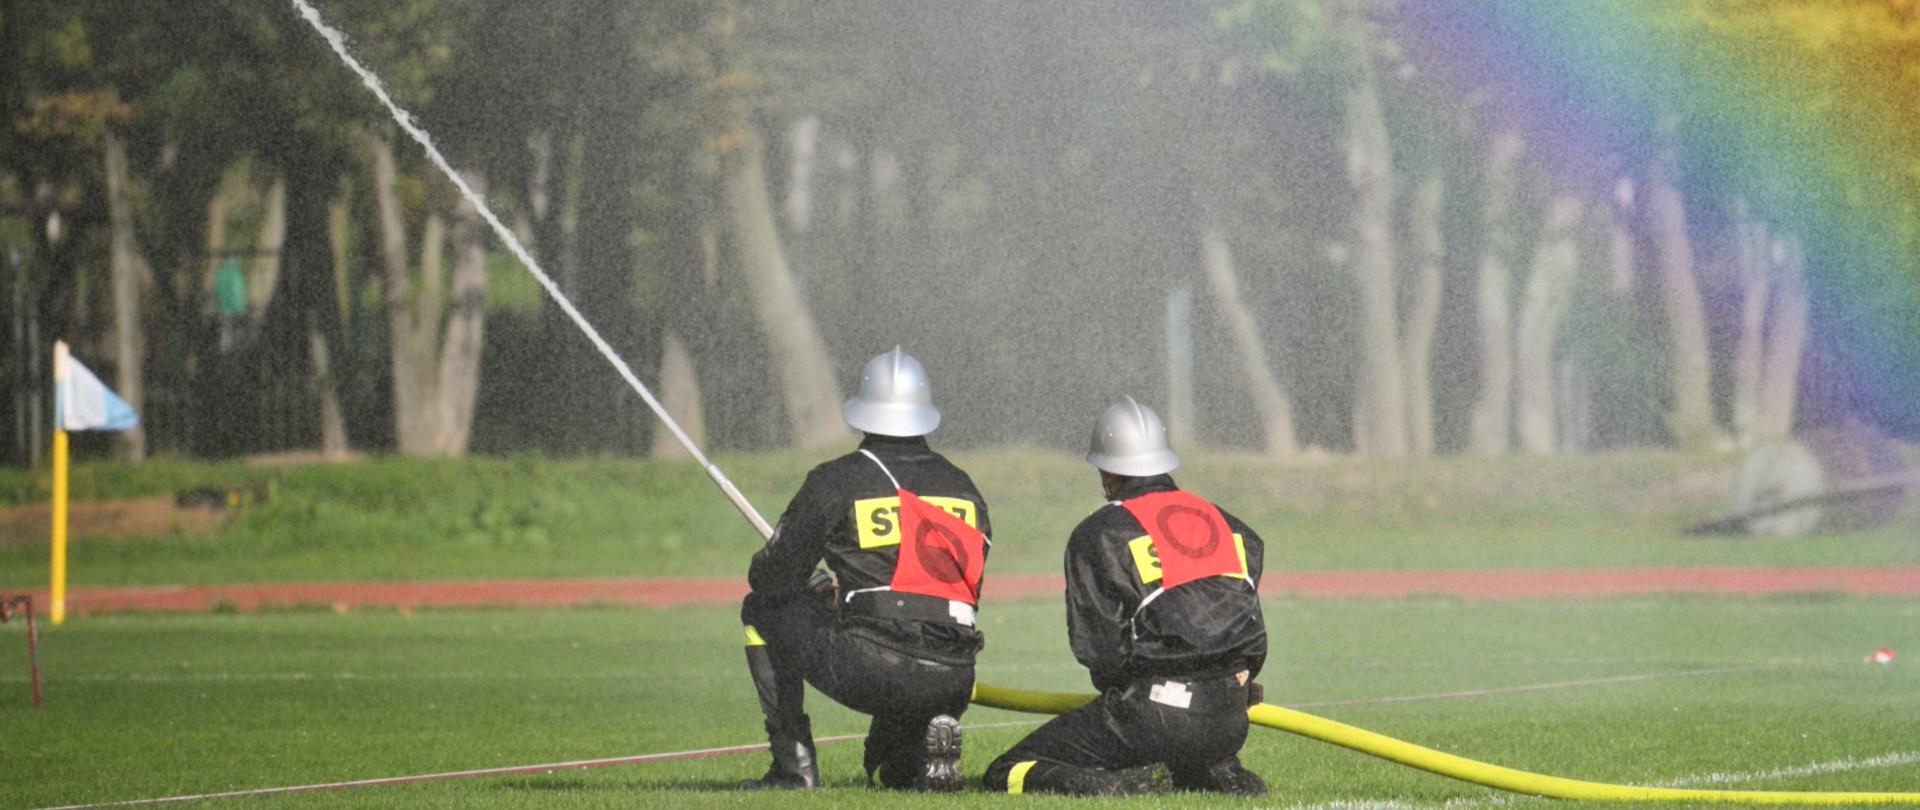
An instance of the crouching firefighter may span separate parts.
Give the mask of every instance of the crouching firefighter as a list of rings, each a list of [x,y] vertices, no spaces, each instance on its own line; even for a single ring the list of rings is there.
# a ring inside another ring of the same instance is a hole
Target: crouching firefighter
[[[866,365],[857,396],[844,404],[843,418],[865,436],[856,451],[814,467],[783,514],[769,542],[752,559],[743,611],[747,656],[772,748],[772,766],[763,777],[742,784],[743,788],[813,788],[819,783],[812,732],[802,704],[806,682],[833,699],[872,718],[863,758],[868,781],[893,788],[950,791],[962,788],[960,724],[974,684],[974,660],[983,643],[975,618],[990,529],[986,503],[968,475],[929,447],[925,438],[940,422],[922,365],[897,347]],[[834,579],[815,569],[823,559]]]
[[[1102,414],[1096,422],[1087,459],[1098,470],[1107,502],[1073,530],[1064,556],[1069,643],[1100,693],[1096,700],[1045,723],[990,765],[984,779],[987,788],[1012,793],[1120,794],[1148,792],[1170,781],[1173,788],[1240,794],[1265,794],[1265,782],[1241,766],[1237,756],[1249,729],[1247,708],[1257,701],[1253,680],[1265,662],[1267,639],[1257,589],[1263,561],[1263,541],[1241,521],[1202,498],[1178,488],[1168,473],[1180,464],[1157,414],[1128,397]]]

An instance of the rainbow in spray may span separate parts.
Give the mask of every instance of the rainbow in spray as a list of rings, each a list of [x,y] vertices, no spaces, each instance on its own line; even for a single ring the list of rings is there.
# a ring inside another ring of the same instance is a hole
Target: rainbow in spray
[[[1750,200],[1762,217],[1799,236],[1806,246],[1813,335],[1810,357],[1827,366],[1822,376],[1846,387],[1850,408],[1909,436],[1920,435],[1920,147],[1920,5],[1911,0],[1411,0],[1394,13],[1390,32],[1416,67],[1468,97],[1488,98],[1534,147],[1535,156],[1556,173],[1634,170],[1647,166],[1661,119],[1677,121],[1691,228],[1706,236],[1723,229],[1734,197]]]

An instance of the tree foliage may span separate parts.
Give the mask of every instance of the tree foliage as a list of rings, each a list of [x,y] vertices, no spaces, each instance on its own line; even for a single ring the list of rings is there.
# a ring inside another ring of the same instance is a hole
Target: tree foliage
[[[1768,231],[1804,243],[1815,363],[1846,371],[1803,386],[1866,391],[1867,406],[1892,404],[1887,358],[1917,367],[1916,284],[1870,301],[1853,300],[1920,258],[1920,127],[1920,5],[1913,0],[1662,0],[1460,3],[1377,0],[1197,0],[1101,6],[997,0],[902,9],[883,0],[554,0],[327,0],[316,5],[461,168],[486,176],[490,203],[613,345],[650,383],[673,343],[676,385],[697,387],[714,445],[758,449],[801,439],[779,358],[805,335],[783,330],[805,312],[819,335],[810,410],[828,417],[862,361],[900,342],[930,366],[953,443],[1079,442],[1087,416],[1124,392],[1162,403],[1170,396],[1168,303],[1207,284],[1207,233],[1231,245],[1235,296],[1192,295],[1197,442],[1232,448],[1262,448],[1273,427],[1245,404],[1249,339],[1287,399],[1300,446],[1345,451],[1402,444],[1374,402],[1405,378],[1411,453],[1510,446],[1506,419],[1475,435],[1475,402],[1509,404],[1477,313],[1482,287],[1516,314],[1538,253],[1575,257],[1566,319],[1537,319],[1566,338],[1528,368],[1581,369],[1631,405],[1600,401],[1596,444],[1674,439],[1657,420],[1673,355],[1662,341],[1644,196],[1615,200],[1621,182],[1644,193],[1659,117],[1676,121],[1674,193],[1696,259],[1713,358],[1724,365],[1740,316],[1724,299],[1737,198]],[[357,448],[395,448],[392,308],[409,306],[384,283],[369,135],[393,146],[395,207],[417,272],[426,223],[455,216],[452,191],[289,7],[272,3],[14,0],[0,10],[0,216],[29,259],[27,296],[43,335],[73,335],[82,357],[102,363],[109,310],[102,138],[111,131],[127,145],[133,239],[151,269],[140,302],[156,448],[217,455],[311,446],[330,389]],[[481,451],[644,452],[652,418],[553,305],[531,306],[523,273],[496,249],[484,261],[489,292],[513,279],[519,300],[489,306],[471,446]],[[222,352],[208,282],[228,251],[280,273],[249,270],[262,301],[233,351]],[[1587,225],[1549,229],[1546,215],[1562,196],[1582,201]],[[792,291],[764,287],[748,259],[783,260]],[[284,188],[285,245],[267,235],[277,184]],[[1503,291],[1475,271],[1494,253],[1512,275]],[[1713,376],[1714,419],[1730,419],[1725,369]],[[1512,161],[1489,160],[1506,137],[1525,138]],[[1540,32],[1560,33],[1559,48],[1522,48]],[[1502,48],[1443,51],[1473,36]]]

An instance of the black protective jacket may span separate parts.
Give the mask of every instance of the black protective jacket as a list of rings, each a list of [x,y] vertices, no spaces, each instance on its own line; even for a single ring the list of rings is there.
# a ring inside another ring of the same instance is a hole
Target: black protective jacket
[[[748,580],[755,597],[772,604],[805,592],[809,577],[822,559],[835,575],[842,598],[841,622],[861,627],[882,643],[908,654],[951,663],[969,663],[984,643],[976,628],[949,621],[924,621],[867,615],[844,602],[848,596],[888,586],[894,573],[898,544],[861,546],[862,531],[871,539],[898,531],[897,517],[879,508],[871,499],[889,499],[897,496],[887,475],[870,459],[856,451],[816,466],[781,516],[771,541],[751,559]],[[955,498],[973,504],[975,528],[992,537],[986,502],[968,475],[929,447],[923,437],[899,438],[868,434],[859,447],[876,455],[904,488],[924,498]]]
[[[1142,609],[1142,603],[1160,587],[1157,563],[1144,572],[1130,544],[1148,533],[1119,502],[1146,494],[1178,489],[1169,475],[1128,479],[1106,504],[1083,520],[1071,534],[1065,557],[1069,637],[1075,657],[1088,668],[1095,687],[1103,691],[1150,677],[1174,677],[1223,671],[1244,667],[1257,677],[1266,657],[1267,639],[1257,588],[1263,567],[1264,543],[1245,523],[1221,509],[1228,526],[1244,542],[1247,579],[1219,576],[1196,580],[1158,594]]]

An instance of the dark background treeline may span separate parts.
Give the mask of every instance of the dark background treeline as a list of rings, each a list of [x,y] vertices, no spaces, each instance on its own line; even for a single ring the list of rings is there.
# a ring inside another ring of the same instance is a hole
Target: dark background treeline
[[[899,342],[932,370],[948,445],[1081,443],[1088,418],[1120,393],[1138,394],[1166,414],[1181,441],[1275,454],[1559,453],[1628,445],[1744,446],[1847,418],[1912,429],[1913,330],[1884,315],[1912,309],[1917,246],[1915,197],[1816,187],[1728,125],[1682,78],[1623,64],[1594,98],[1546,98],[1608,111],[1551,124],[1528,116],[1555,66],[1461,82],[1422,41],[1441,25],[1496,28],[1533,5],[1341,0],[915,4],[765,0],[333,0],[318,5],[595,325],[703,442],[725,449],[832,446],[846,439],[837,412],[864,361]],[[225,456],[289,450],[671,454],[649,413],[288,4],[12,1],[0,10],[0,252],[8,253],[4,459],[19,465],[44,457],[49,345],[57,338],[143,412],[143,432],[81,438],[84,454]],[[1793,33],[1825,14],[1909,101],[1920,80],[1920,28],[1912,4],[1688,3],[1622,4],[1620,26],[1664,24],[1676,48],[1762,51],[1817,63],[1833,44]],[[1829,128],[1887,119],[1838,67],[1800,114]],[[1886,155],[1892,186],[1920,187],[1913,164]]]

